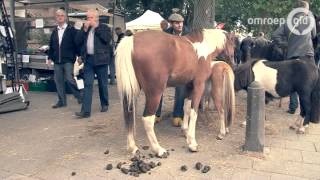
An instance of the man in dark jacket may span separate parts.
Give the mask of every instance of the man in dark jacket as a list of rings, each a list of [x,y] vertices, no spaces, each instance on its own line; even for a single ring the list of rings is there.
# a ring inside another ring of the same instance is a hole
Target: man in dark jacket
[[[183,121],[184,110],[183,109],[184,105],[185,93],[185,86],[180,86],[175,88],[175,98],[173,114],[173,121],[172,119],[173,126],[181,126]],[[171,27],[165,30],[165,32],[171,34],[179,36],[183,36],[188,34],[189,33],[188,29],[184,26],[183,21],[184,23],[184,19],[180,14],[174,13],[170,15],[168,19],[171,26]],[[160,118],[162,103],[162,97],[160,103],[160,104],[156,114],[156,121],[160,122]]]
[[[50,38],[48,58],[47,64],[50,65],[53,60],[54,64],[54,78],[56,86],[58,97],[58,102],[51,108],[58,108],[67,106],[65,87],[65,81],[66,81],[75,97],[77,98],[79,103],[81,103],[82,99],[79,91],[77,87],[76,82],[73,75],[73,70],[74,64],[78,50],[75,41],[75,36],[77,32],[75,28],[71,26],[66,23],[66,14],[64,10],[60,9],[56,11],[56,20],[58,25],[53,31]]]
[[[77,42],[81,47],[81,55],[84,60],[84,94],[82,107],[80,112],[75,113],[77,117],[82,118],[87,118],[91,116],[91,111],[93,88],[94,76],[96,73],[98,81],[99,92],[101,107],[101,112],[107,112],[109,103],[108,101],[107,76],[107,64],[109,64],[110,58],[111,49],[110,45],[111,37],[111,32],[109,27],[105,24],[99,23],[99,16],[97,10],[89,10],[87,13],[87,20],[84,24],[81,30],[77,36]]]
[[[287,59],[299,59],[304,60],[311,63],[315,63],[314,56],[314,52],[312,40],[316,35],[316,31],[315,24],[312,25],[314,18],[312,14],[310,14],[308,1],[297,0],[296,8],[302,8],[306,12],[300,12],[295,14],[293,18],[299,19],[301,21],[299,22],[294,21],[292,25],[294,27],[289,27],[287,23],[279,27],[273,34],[272,38],[281,45],[287,47]],[[297,93],[290,94],[290,100],[288,113],[294,114],[298,106],[298,98]],[[302,33],[310,27],[312,27],[310,30],[304,33]],[[283,41],[284,38],[287,41]]]
[[[113,85],[115,84],[115,58],[112,53],[112,59],[110,60],[110,64],[108,66],[109,72],[110,84]],[[120,42],[120,40],[126,35],[121,31],[123,30],[119,27],[116,27],[115,30],[115,32],[117,36],[117,41],[115,43],[115,50],[117,46]]]

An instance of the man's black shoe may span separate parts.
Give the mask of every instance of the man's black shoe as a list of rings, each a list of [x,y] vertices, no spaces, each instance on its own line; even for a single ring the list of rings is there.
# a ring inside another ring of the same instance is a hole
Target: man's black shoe
[[[108,106],[102,106],[101,108],[101,112],[107,112],[108,110]]]
[[[66,104],[58,103],[52,106],[53,109],[59,108],[66,107]]]
[[[78,112],[76,112],[75,115],[79,118],[89,118],[90,117],[90,113]]]
[[[290,114],[295,114],[295,110],[290,109],[286,112]]]

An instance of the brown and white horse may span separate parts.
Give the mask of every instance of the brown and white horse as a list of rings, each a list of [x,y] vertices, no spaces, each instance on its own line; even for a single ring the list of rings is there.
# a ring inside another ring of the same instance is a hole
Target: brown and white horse
[[[220,122],[220,130],[217,139],[222,140],[227,133],[229,132],[229,128],[234,120],[235,114],[235,100],[234,81],[235,77],[234,76],[233,69],[226,63],[222,61],[215,61],[211,63],[211,74],[209,78],[206,83],[206,88],[204,96],[213,98],[212,99],[218,114]],[[185,112],[182,129],[187,136],[188,124],[188,115],[190,112],[190,108],[187,108],[191,102],[185,103],[184,112]]]
[[[159,145],[154,130],[155,113],[159,104],[161,96],[167,86],[172,86],[185,85],[192,87],[191,96],[190,121],[187,136],[187,140],[188,146],[191,151],[197,151],[198,145],[195,138],[195,128],[199,103],[205,87],[205,82],[212,74],[211,65],[212,59],[219,55],[224,54],[232,65],[234,61],[234,35],[221,30],[205,29],[201,31],[194,32],[187,36],[182,37],[170,35],[159,31],[149,31],[141,32],[129,37],[122,39],[116,50],[116,73],[118,81],[118,89],[123,105],[125,122],[128,129],[128,150],[134,154],[138,150],[134,138],[135,110],[135,99],[142,88],[145,94],[146,102],[142,120],[152,149],[155,154],[162,157],[167,151]]]

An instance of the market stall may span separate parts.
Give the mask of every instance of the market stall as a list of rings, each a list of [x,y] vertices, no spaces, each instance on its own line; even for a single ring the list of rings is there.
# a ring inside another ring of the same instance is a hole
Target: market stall
[[[165,19],[158,13],[154,12],[150,10],[147,10],[145,13],[136,19],[126,23],[126,29],[129,29],[134,31],[149,30],[160,30],[160,22]]]

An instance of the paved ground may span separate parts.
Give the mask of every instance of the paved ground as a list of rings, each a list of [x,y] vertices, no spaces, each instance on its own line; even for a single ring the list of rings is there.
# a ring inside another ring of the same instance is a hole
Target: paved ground
[[[105,166],[111,162],[114,166],[119,162],[128,161],[130,157],[126,151],[126,135],[119,100],[116,93],[116,86],[110,88],[111,100],[110,112],[105,113],[99,113],[98,94],[94,94],[93,116],[88,120],[77,120],[72,114],[80,109],[75,100],[70,96],[68,100],[69,107],[57,110],[50,109],[56,97],[54,93],[30,93],[31,105],[28,110],[19,112],[0,115],[0,179],[11,180],[25,179],[30,180],[59,180],[72,179],[79,180],[86,179],[90,180],[111,179],[138,179],[130,176],[124,175],[117,169],[109,171],[105,170]],[[161,162],[162,166],[153,169],[150,174],[142,174],[139,179],[155,179],[159,180],[174,179],[220,179],[285,180],[320,179],[320,125],[313,125],[307,135],[297,135],[292,131],[288,129],[288,124],[295,119],[294,115],[286,114],[287,100],[283,103],[283,108],[277,108],[278,101],[267,106],[266,139],[266,152],[264,158],[257,156],[242,153],[241,147],[244,143],[244,137],[245,129],[238,126],[245,119],[246,105],[246,95],[242,91],[237,96],[237,118],[231,130],[231,134],[222,141],[215,140],[218,132],[217,123],[217,114],[213,111],[200,115],[198,120],[196,136],[201,150],[197,153],[191,153],[187,150],[185,140],[181,135],[180,129],[171,126],[170,112],[172,108],[172,88],[165,92],[165,102],[163,120],[155,126],[158,137],[163,147],[174,150],[167,159],[152,159],[157,162]],[[140,147],[148,145],[142,125],[139,119],[137,126],[137,142]],[[205,174],[194,169],[195,162],[200,162],[211,166],[212,170]],[[140,119],[144,100],[141,98],[138,115]],[[182,165],[188,166],[188,171],[184,172],[179,171]],[[141,150],[144,154],[149,155],[149,151]],[[107,155],[103,154],[107,149],[111,152]],[[72,172],[76,173],[72,177]]]

